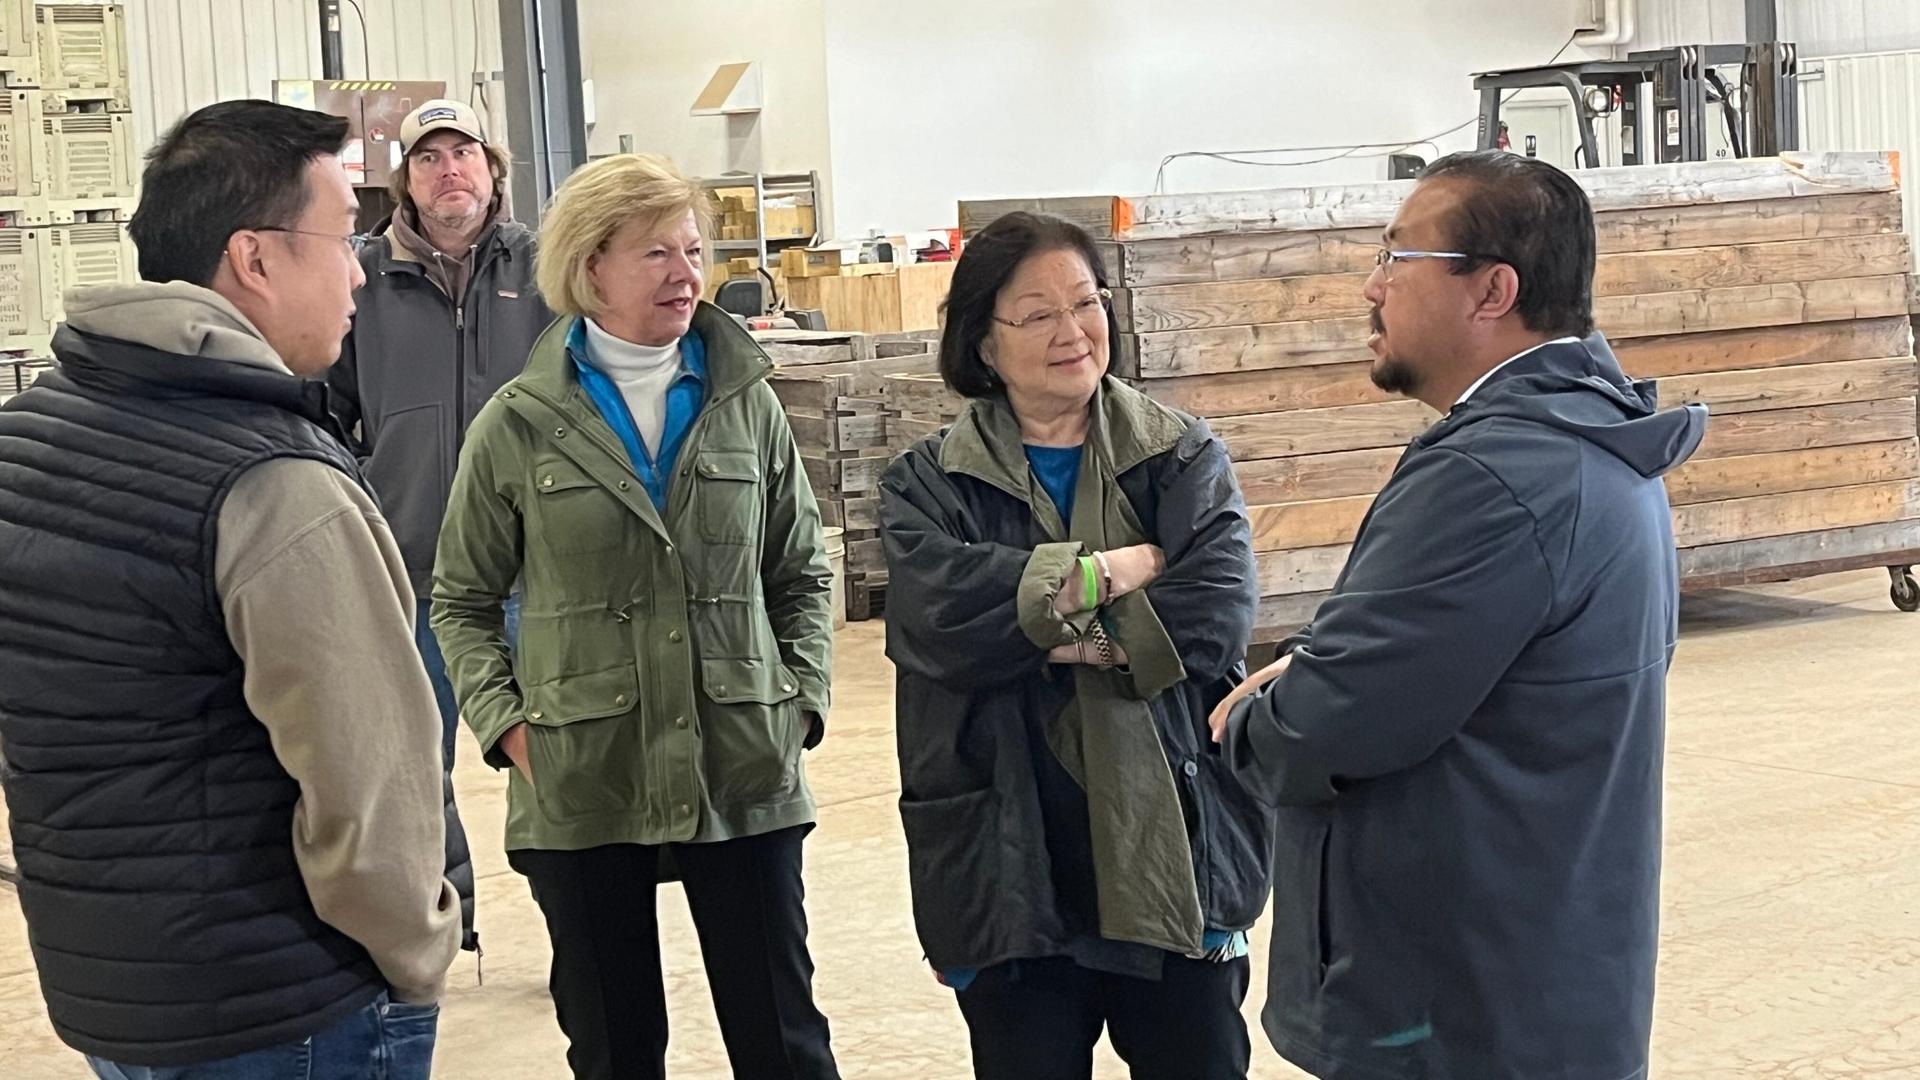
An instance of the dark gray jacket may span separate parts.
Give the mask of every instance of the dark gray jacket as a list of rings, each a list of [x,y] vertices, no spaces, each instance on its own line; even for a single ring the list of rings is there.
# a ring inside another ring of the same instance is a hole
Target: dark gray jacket
[[[359,252],[368,283],[356,295],[357,314],[339,360],[328,375],[341,425],[357,438],[356,451],[399,544],[418,598],[427,599],[439,532],[465,431],[482,406],[523,368],[534,342],[554,319],[534,285],[535,234],[518,222],[502,221],[482,239],[468,286],[458,304],[430,279],[424,266],[388,233],[372,238]]]
[[[1281,807],[1266,1029],[1283,1056],[1319,1077],[1370,1080],[1634,1080],[1647,1069],[1657,933],[1665,681],[1677,634],[1677,567],[1664,474],[1696,450],[1706,425],[1703,407],[1657,413],[1653,384],[1629,382],[1599,335],[1580,343],[1551,344],[1498,370],[1477,394],[1415,440],[1363,522],[1346,570],[1309,627],[1291,641],[1290,670],[1234,713],[1226,742],[1235,774],[1260,800]]]
[[[1028,501],[949,464],[944,433],[926,438],[893,462],[881,481],[881,519],[890,576],[886,651],[896,667],[896,724],[915,923],[927,957],[937,969],[982,968],[1011,959],[1068,955],[1075,942],[1097,932],[1088,800],[1047,747],[1044,726],[1075,697],[1075,678],[1023,633],[1017,613],[1020,584],[1048,536]],[[1240,678],[1258,594],[1247,514],[1224,445],[1203,422],[1189,418],[1176,443],[1118,474],[1118,485],[1149,537],[1166,552],[1167,570],[1144,591],[1187,676],[1148,702],[1181,803],[1205,927],[1241,931],[1256,922],[1268,896],[1272,815],[1235,784],[1206,732],[1207,715]]]

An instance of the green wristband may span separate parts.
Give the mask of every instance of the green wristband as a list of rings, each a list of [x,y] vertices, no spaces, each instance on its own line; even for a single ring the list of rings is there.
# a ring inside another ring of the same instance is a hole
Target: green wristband
[[[1099,593],[1098,580],[1093,559],[1089,557],[1081,557],[1079,561],[1082,571],[1085,595],[1085,604],[1083,610],[1095,610],[1099,605]]]

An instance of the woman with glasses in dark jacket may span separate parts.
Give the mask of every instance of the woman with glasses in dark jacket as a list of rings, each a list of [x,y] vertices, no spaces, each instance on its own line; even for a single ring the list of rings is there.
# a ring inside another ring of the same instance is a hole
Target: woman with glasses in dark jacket
[[[888,652],[897,669],[897,729],[915,918],[921,942],[940,979],[958,993],[980,1078],[1087,1078],[1102,1029],[1138,1077],[1244,1078],[1251,1047],[1240,1009],[1249,983],[1246,934],[1267,900],[1271,821],[1233,782],[1209,740],[1205,717],[1238,680],[1259,597],[1248,518],[1225,447],[1203,422],[1159,405],[1108,374],[1116,333],[1101,255],[1085,231],[1062,219],[1015,212],[975,236],[956,267],[941,346],[943,380],[972,401],[956,424],[916,444],[890,466],[882,482],[882,529],[890,570]]]

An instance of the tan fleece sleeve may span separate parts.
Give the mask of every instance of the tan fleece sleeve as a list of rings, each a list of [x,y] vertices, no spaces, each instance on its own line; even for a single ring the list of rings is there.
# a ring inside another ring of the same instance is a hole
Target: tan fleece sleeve
[[[372,500],[348,478],[325,463],[278,459],[251,469],[235,484],[219,516],[215,578],[232,642],[245,666],[245,701],[268,730],[279,761],[301,787],[293,818],[293,851],[318,916],[366,948],[398,1000],[423,1004],[439,999],[462,936],[458,895],[446,876],[440,716],[413,638],[414,596],[395,540]]]

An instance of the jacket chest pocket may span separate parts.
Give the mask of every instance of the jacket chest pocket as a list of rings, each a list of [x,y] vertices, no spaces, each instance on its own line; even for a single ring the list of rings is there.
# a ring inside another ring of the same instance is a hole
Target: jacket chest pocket
[[[528,546],[560,553],[582,554],[621,546],[632,514],[612,493],[573,462],[563,458],[536,459],[532,474],[535,531],[528,539]]]
[[[711,543],[749,545],[758,543],[764,515],[763,471],[758,452],[710,450],[701,452],[692,466],[695,474],[694,500],[702,538]]]

